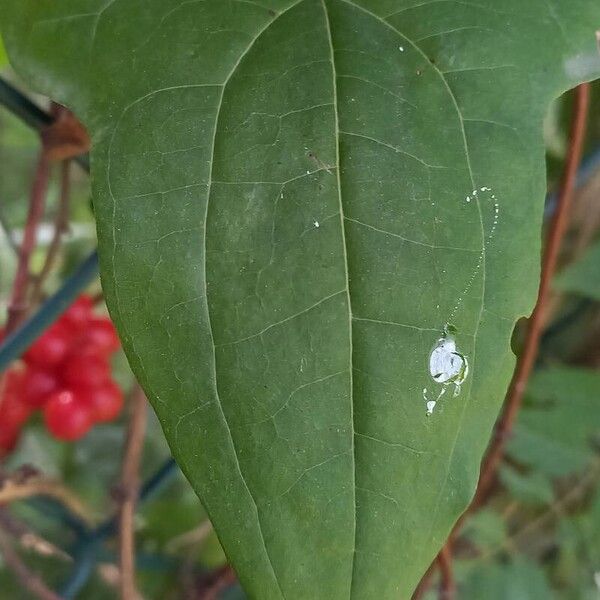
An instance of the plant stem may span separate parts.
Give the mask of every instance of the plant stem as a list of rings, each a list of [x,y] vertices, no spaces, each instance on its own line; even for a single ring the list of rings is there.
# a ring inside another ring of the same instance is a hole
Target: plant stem
[[[49,162],[44,149],[42,147],[38,161],[34,181],[31,192],[28,214],[24,230],[23,239],[20,247],[18,264],[8,309],[8,318],[5,330],[6,335],[10,335],[20,322],[27,310],[27,298],[30,279],[29,269],[31,256],[35,248],[37,240],[37,230],[43,216],[50,172]]]
[[[43,267],[33,282],[31,296],[31,303],[35,305],[41,299],[44,283],[52,269],[61,245],[63,235],[67,232],[69,224],[70,194],[70,161],[66,160],[61,163],[60,191],[59,204],[56,216],[54,222],[54,233],[48,249]]]
[[[0,507],[17,501],[39,496],[52,498],[66,507],[73,514],[87,524],[91,523],[91,512],[74,493],[60,482],[38,476],[35,476],[22,481],[16,480],[12,481],[9,477],[4,480],[0,489]]]
[[[439,565],[441,576],[441,581],[439,597],[440,600],[454,600],[456,596],[456,586],[452,569],[452,547],[451,543],[447,543],[440,552],[437,559]]]
[[[83,532],[73,554],[77,558],[71,574],[62,589],[62,596],[66,599],[75,598],[80,591],[86,584],[96,563],[98,546],[115,532],[118,525],[118,520],[115,516],[111,516],[91,532]],[[161,487],[178,471],[177,466],[173,458],[169,458],[163,464],[140,488],[138,503],[148,500],[160,491]]]
[[[131,414],[122,469],[120,491],[122,495],[122,501],[119,518],[120,548],[120,564],[121,576],[120,580],[121,596],[122,600],[135,600],[138,596],[135,583],[135,556],[134,519],[139,490],[139,467],[143,450],[144,438],[147,416],[147,401],[141,388],[137,385],[131,397]]]

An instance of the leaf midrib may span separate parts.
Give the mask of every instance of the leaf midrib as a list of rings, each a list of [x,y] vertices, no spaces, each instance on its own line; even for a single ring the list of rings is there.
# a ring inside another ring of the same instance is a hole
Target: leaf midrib
[[[349,355],[349,384],[350,406],[351,438],[352,470],[352,489],[354,510],[353,529],[353,541],[351,575],[349,594],[349,598],[352,598],[355,575],[357,522],[356,485],[356,464],[354,398],[354,386],[353,381],[354,375],[353,362],[353,320],[349,281],[349,270],[345,227],[346,227],[341,188],[340,143],[340,134],[337,89],[337,75],[335,63],[335,54],[329,17],[325,0],[321,0],[330,50],[330,58],[332,69],[333,103],[335,125],[336,171],[342,241],[344,262],[348,315]]]

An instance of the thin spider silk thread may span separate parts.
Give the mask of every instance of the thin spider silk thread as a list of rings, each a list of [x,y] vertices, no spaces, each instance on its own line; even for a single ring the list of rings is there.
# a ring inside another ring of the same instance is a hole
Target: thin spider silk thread
[[[452,325],[452,321],[455,317],[459,309],[462,305],[466,296],[472,287],[479,272],[483,264],[486,251],[494,236],[498,224],[499,216],[499,204],[494,193],[489,197],[493,202],[494,213],[492,226],[489,233],[485,238],[477,263],[471,274],[469,279],[451,312],[444,326],[444,332],[447,332],[448,328]],[[470,203],[473,198],[477,200],[479,192],[492,192],[491,188],[487,187],[483,187],[478,191],[476,188],[470,195],[466,197],[466,202]]]

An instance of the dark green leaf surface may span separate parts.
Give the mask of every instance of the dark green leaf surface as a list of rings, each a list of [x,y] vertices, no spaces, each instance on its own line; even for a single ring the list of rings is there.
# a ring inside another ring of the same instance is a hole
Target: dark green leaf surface
[[[600,72],[594,30],[600,19],[597,0],[478,1],[359,0],[5,0],[4,35],[16,68],[42,90],[75,108],[93,134],[92,170],[104,289],[131,363],[159,415],[173,452],[203,501],[250,597],[264,599],[407,598],[473,494],[480,460],[514,363],[509,341],[515,319],[530,311],[536,293],[544,176],[541,125],[546,104],[561,91]],[[429,375],[428,356],[449,320],[457,328],[456,343],[471,367],[458,397],[448,391],[430,418],[426,416],[423,388],[434,399],[442,389]]]

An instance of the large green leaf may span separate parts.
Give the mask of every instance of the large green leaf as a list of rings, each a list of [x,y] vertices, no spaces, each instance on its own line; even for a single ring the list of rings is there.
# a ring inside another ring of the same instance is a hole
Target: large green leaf
[[[600,72],[594,29],[600,22],[598,0],[433,0],[61,0],[4,0],[3,33],[15,67],[37,87],[74,108],[93,135],[92,171],[104,290],[130,361],[158,413],[173,452],[204,503],[247,592],[253,598],[407,598],[473,494],[480,460],[514,364],[509,342],[515,320],[531,310],[537,286],[544,175],[541,128],[545,107],[561,91]],[[430,352],[448,322],[457,327],[456,344],[471,366],[458,397],[449,390],[427,418],[423,389],[434,399],[443,388],[433,381],[428,366]]]

